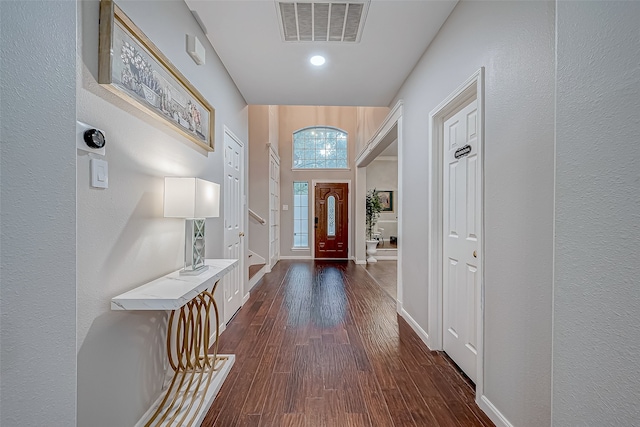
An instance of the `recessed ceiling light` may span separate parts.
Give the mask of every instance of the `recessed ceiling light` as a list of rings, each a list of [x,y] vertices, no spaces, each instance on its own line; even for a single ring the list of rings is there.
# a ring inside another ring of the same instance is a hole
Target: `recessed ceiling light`
[[[325,63],[325,59],[323,56],[317,55],[310,58],[311,65],[312,64],[316,66],[320,66],[324,64]]]

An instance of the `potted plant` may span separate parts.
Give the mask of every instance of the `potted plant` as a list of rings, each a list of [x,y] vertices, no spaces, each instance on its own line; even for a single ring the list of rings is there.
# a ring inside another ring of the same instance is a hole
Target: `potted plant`
[[[378,241],[373,238],[374,229],[379,217],[382,207],[379,197],[375,188],[368,191],[366,195],[366,233],[367,237],[366,244],[367,248],[366,251],[369,256],[367,259],[368,264],[377,262],[374,256],[376,254]]]

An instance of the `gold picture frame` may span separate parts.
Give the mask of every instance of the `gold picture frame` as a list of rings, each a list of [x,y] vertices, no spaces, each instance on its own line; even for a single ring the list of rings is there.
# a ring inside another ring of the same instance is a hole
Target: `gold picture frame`
[[[207,151],[214,151],[215,117],[215,110],[200,93],[176,68],[112,0],[101,0],[100,7],[99,46],[99,63],[98,82],[113,93],[151,116],[159,119]]]

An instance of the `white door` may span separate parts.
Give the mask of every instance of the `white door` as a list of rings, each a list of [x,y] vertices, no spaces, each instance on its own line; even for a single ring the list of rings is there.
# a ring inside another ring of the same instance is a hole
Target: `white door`
[[[243,152],[243,144],[225,128],[224,141],[225,180],[224,187],[224,226],[225,258],[235,259],[239,260],[238,266],[226,275],[223,280],[224,294],[224,313],[225,323],[229,322],[241,305],[243,297],[244,263],[244,234],[243,221],[244,217],[243,172],[244,157]]]
[[[480,220],[479,188],[480,176],[478,165],[479,141],[477,133],[478,126],[477,101],[473,101],[444,123],[443,228],[443,336],[443,347],[445,351],[467,375],[472,381],[476,381],[477,337],[477,316],[479,305],[480,282],[478,273]]]
[[[270,255],[270,268],[273,268],[279,259],[280,253],[279,235],[280,233],[280,178],[279,159],[273,150],[270,150],[270,213],[269,217]]]

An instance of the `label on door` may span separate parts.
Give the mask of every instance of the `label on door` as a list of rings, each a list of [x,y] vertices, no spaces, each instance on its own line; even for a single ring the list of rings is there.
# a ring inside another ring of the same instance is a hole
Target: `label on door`
[[[457,159],[459,159],[463,157],[468,155],[471,151],[472,149],[471,145],[466,145],[455,151],[454,156]]]

